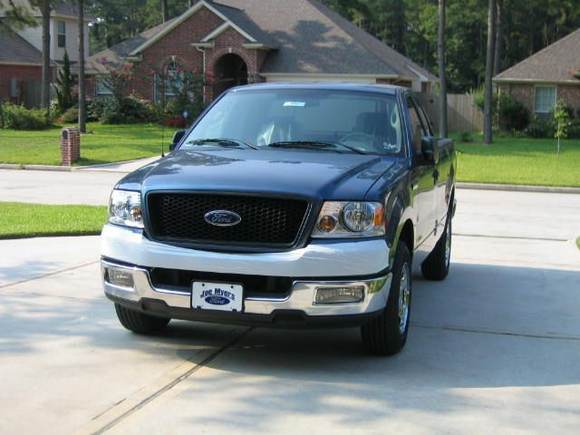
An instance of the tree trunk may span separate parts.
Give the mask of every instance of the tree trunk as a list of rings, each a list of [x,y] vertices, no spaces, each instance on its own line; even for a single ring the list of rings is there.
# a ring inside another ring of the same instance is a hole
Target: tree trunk
[[[438,5],[439,22],[438,25],[438,44],[437,42],[438,54],[439,77],[440,83],[439,134],[442,137],[447,137],[447,95],[446,70],[446,66],[445,55],[446,51],[445,44],[446,18],[446,0],[439,0]]]
[[[485,75],[484,106],[484,144],[491,144],[493,140],[492,104],[493,94],[493,88],[492,81],[494,66],[494,56],[495,52],[494,48],[495,42],[496,6],[496,0],[489,0],[488,17],[488,26]]]
[[[78,125],[80,133],[86,133],[86,108],[85,85],[85,41],[84,8],[84,0],[78,0],[79,14],[78,13],[79,25],[79,64],[78,87]]]
[[[41,5],[42,25],[42,71],[41,94],[41,107],[48,110],[50,105],[51,64],[50,55],[50,17],[51,9],[49,0],[43,0]]]
[[[165,22],[169,20],[168,4],[168,0],[161,0],[161,9],[163,22]]]
[[[494,58],[494,76],[498,74],[502,71],[502,64],[501,59],[502,55],[503,43],[503,34],[502,32],[503,28],[502,24],[503,16],[504,0],[497,0],[497,6],[496,29],[495,47]]]

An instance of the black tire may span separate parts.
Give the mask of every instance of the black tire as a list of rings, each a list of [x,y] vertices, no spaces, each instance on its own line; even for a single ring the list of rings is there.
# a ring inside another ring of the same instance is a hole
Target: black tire
[[[372,354],[382,356],[393,355],[401,351],[405,344],[407,339],[409,324],[411,307],[412,291],[412,258],[409,249],[403,241],[400,241],[396,253],[393,269],[393,276],[388,300],[385,309],[381,315],[373,319],[361,327],[361,334],[363,343],[368,352]],[[405,319],[401,320],[399,311],[401,300],[400,296],[402,288],[401,283],[403,277],[408,286],[407,301],[406,306],[409,308],[406,312]]]
[[[452,220],[449,214],[446,224],[444,232],[434,249],[425,260],[421,266],[421,269],[424,277],[429,280],[438,281],[444,280],[447,276],[449,272],[452,242]]]
[[[115,310],[119,321],[125,328],[135,333],[144,335],[156,333],[164,329],[171,319],[153,316],[142,313],[141,312],[129,309],[117,303],[115,305]]]

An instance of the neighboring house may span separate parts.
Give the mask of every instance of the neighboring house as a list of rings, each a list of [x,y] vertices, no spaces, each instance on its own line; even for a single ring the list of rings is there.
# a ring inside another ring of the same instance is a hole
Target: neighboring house
[[[499,74],[493,79],[500,91],[505,92],[524,104],[531,112],[543,117],[552,112],[557,100],[561,100],[578,113],[580,109],[580,29],[579,29]]]
[[[26,0],[12,0],[15,4],[27,7],[30,13],[38,22],[38,26],[26,27],[22,29],[14,29],[10,28],[5,17],[5,11],[0,10],[0,98],[29,106],[38,105],[40,94],[40,85],[42,74],[42,35],[41,16],[38,9],[30,7]],[[78,60],[78,11],[75,5],[60,3],[55,6],[51,13],[50,25],[51,47],[51,63],[55,68],[62,63],[66,51],[70,58],[73,71]],[[88,26],[90,18],[85,19],[85,51],[88,60]]]
[[[170,97],[180,82],[179,71],[188,71],[204,76],[207,84],[204,90],[204,97],[207,102],[229,87],[250,82],[297,81],[343,81],[363,83],[394,83],[413,88],[417,91],[430,92],[436,79],[432,74],[331,10],[317,0],[200,0],[182,15],[92,56],[89,60],[89,73],[95,76],[94,95],[109,94],[104,76],[113,67],[118,67],[129,62],[133,64],[133,75],[128,91],[148,100],[159,101]]]

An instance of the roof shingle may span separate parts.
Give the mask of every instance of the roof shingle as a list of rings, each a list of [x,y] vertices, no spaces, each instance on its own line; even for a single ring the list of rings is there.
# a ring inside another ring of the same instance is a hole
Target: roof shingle
[[[42,61],[42,56],[41,52],[20,36],[0,20],[0,45],[2,48],[0,51],[0,63],[28,64],[41,65]]]
[[[580,82],[575,76],[580,69],[580,28],[568,35],[504,71],[494,77],[494,80],[500,82],[520,81],[557,82]]]

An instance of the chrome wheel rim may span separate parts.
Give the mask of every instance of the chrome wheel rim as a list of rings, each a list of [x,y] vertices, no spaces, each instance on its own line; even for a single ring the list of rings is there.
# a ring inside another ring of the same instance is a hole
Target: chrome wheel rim
[[[446,230],[445,251],[445,260],[446,266],[449,266],[450,262],[451,252],[451,236],[452,238],[451,231],[451,226],[450,221],[447,225]]]
[[[401,334],[404,334],[406,330],[409,316],[410,302],[411,291],[410,276],[410,271],[408,263],[404,263],[401,270],[401,274],[399,290],[399,327]]]

